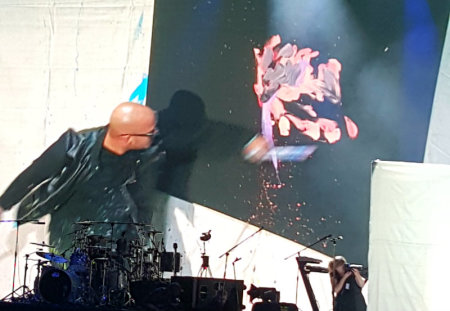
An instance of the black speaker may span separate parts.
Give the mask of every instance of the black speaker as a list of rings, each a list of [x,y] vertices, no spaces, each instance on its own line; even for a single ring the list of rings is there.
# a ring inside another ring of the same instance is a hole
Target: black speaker
[[[181,255],[180,253],[166,252],[162,252],[161,255],[161,259],[160,270],[164,272],[173,272],[175,267],[177,273],[178,272],[180,271],[180,259]]]
[[[170,280],[179,284],[182,290],[181,297],[181,302],[185,310],[199,310],[204,311],[208,310],[221,311],[239,311],[243,309],[242,300],[243,292],[246,288],[242,280],[217,279],[213,278],[187,277],[175,276]]]

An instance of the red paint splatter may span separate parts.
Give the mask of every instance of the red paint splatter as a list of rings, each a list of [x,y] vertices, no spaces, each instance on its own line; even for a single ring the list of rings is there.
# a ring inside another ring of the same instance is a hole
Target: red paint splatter
[[[307,48],[300,49],[295,45],[289,43],[281,46],[281,39],[280,35],[275,35],[266,42],[263,49],[253,48],[256,65],[256,80],[253,86],[260,107],[270,101],[269,109],[273,126],[277,126],[281,136],[289,136],[291,132],[290,123],[302,134],[316,141],[320,140],[332,144],[338,142],[341,138],[341,129],[336,121],[319,116],[312,106],[298,104],[302,96],[307,96],[319,103],[327,101],[335,105],[342,105],[341,99],[340,76],[342,65],[337,59],[329,59],[327,63],[322,63],[317,66],[317,73],[310,61],[318,56],[320,52]],[[348,116],[344,116],[346,132],[351,139],[355,139],[358,135],[358,126]],[[288,112],[285,106],[294,103],[298,105],[312,118],[308,119],[301,118]]]

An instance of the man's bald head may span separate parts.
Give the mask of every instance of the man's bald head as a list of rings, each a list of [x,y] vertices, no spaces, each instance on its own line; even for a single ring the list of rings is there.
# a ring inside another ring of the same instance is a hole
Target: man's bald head
[[[117,135],[126,134],[139,134],[146,133],[152,130],[156,123],[156,116],[154,111],[148,107],[137,103],[129,102],[125,102],[118,105],[113,111],[111,115],[110,120],[109,126],[112,134],[119,134]]]
[[[146,106],[131,102],[125,102],[118,105],[112,112],[108,129],[103,146],[117,154],[122,154],[129,150],[143,149],[147,148],[151,145],[152,139],[151,137],[143,136],[141,135],[150,133],[154,131],[156,127],[156,115],[153,110]]]

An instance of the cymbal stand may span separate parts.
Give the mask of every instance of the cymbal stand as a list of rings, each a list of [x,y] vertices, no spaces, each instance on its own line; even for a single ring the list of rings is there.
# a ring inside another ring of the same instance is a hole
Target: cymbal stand
[[[35,281],[36,284],[39,284],[40,279],[42,270],[42,266],[47,262],[43,262],[39,259],[38,258],[37,269],[37,275]]]
[[[150,243],[149,246],[149,250],[151,253],[150,264],[151,262],[151,269],[153,269],[153,273],[152,274],[157,276],[157,278],[162,278],[162,272],[160,268],[161,255],[160,248],[161,246],[159,242],[157,242],[156,235],[159,232],[151,231],[150,232],[146,232],[146,236],[148,236],[148,239]],[[175,260],[174,263],[175,265]]]
[[[24,277],[24,281],[22,286],[23,290],[23,292],[22,294],[24,298],[27,292],[31,292],[31,290],[27,287],[26,282],[27,273],[28,269],[28,264],[29,254],[26,254],[25,257],[26,258],[25,260]]]
[[[15,289],[16,270],[17,264],[18,249],[19,233],[19,227],[21,223],[30,222],[36,224],[45,224],[45,222],[41,222],[37,220],[1,220],[0,223],[2,223],[7,222],[5,223],[11,222],[15,223],[16,227],[15,252],[14,250],[14,261],[13,274],[12,289],[11,293],[0,300],[4,301],[10,296],[12,301],[15,297],[14,298],[15,293],[21,288]]]

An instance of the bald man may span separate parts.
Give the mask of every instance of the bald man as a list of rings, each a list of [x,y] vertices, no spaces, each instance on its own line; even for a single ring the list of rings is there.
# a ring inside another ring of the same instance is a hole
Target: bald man
[[[103,147],[118,155],[122,155],[130,150],[139,150],[149,148],[152,142],[152,138],[156,132],[156,117],[154,111],[149,108],[149,107],[130,102],[125,102],[116,107],[112,112],[108,129],[103,142]]]
[[[138,177],[143,166],[156,158],[160,151],[157,135],[156,113],[148,107],[126,101],[113,109],[108,126],[76,132],[70,129],[66,132],[12,182],[0,198],[0,208],[7,210],[19,203],[17,219],[28,220],[38,219],[48,213],[52,215],[49,227],[50,235],[50,244],[54,245],[61,251],[69,249],[73,242],[70,233],[77,229],[76,222],[87,221],[131,223],[150,219],[138,219],[138,205],[135,198],[140,192]],[[92,225],[89,229],[89,234],[99,234],[107,237],[111,235],[111,225]],[[127,225],[117,225],[113,231],[119,234],[124,231],[130,231]]]

